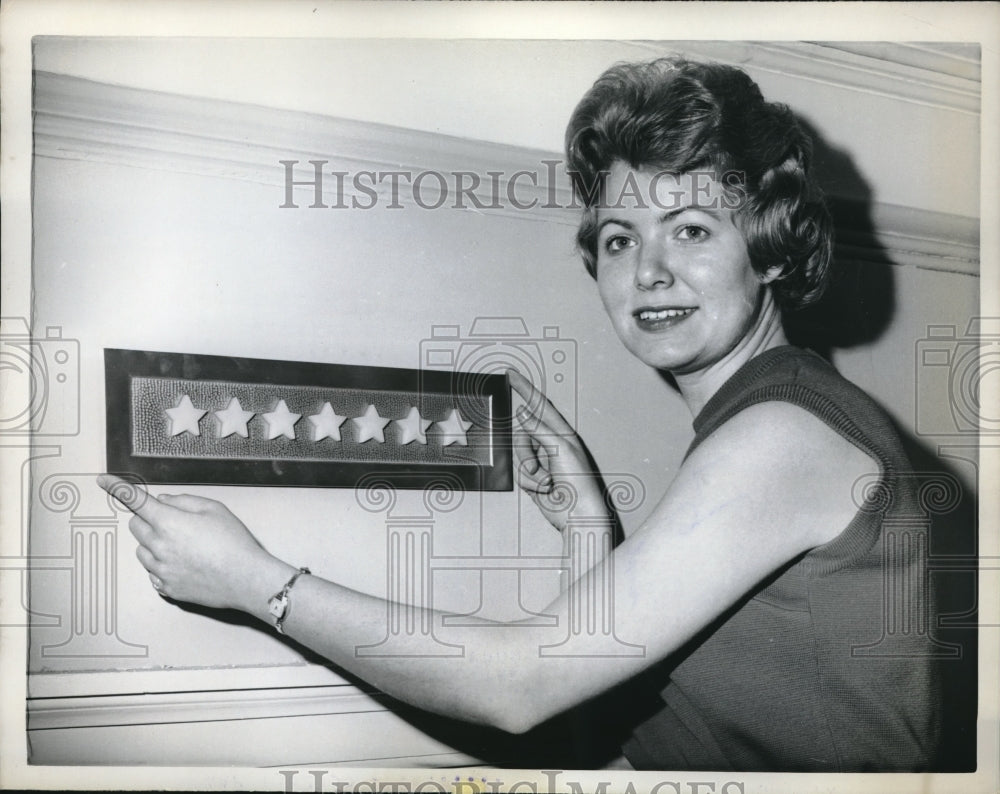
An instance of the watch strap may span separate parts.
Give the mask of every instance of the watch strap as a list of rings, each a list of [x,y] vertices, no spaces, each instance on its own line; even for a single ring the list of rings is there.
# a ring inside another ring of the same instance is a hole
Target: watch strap
[[[276,631],[280,634],[284,634],[283,624],[289,612],[289,594],[292,588],[302,574],[311,574],[310,570],[305,567],[300,567],[292,576],[280,591],[270,598],[268,602],[269,612],[274,616],[274,624]]]

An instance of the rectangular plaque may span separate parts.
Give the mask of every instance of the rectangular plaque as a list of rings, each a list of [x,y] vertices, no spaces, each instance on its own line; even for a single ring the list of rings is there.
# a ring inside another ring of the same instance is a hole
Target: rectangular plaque
[[[466,490],[512,490],[510,391],[504,375],[284,361],[105,348],[108,470],[117,473],[132,473],[151,483],[353,487],[374,477],[398,488],[424,488],[437,483],[459,485]]]

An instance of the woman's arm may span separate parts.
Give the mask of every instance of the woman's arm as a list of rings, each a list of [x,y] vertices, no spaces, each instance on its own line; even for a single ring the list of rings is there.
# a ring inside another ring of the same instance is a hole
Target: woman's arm
[[[786,562],[839,534],[857,511],[851,495],[856,478],[878,471],[872,460],[804,410],[784,403],[765,403],[748,408],[721,427],[690,456],[648,521],[612,554],[571,585],[546,611],[559,617],[557,628],[504,623],[480,627],[442,627],[439,612],[420,616],[434,621],[436,638],[465,646],[464,657],[444,658],[419,656],[386,658],[361,655],[355,650],[384,638],[386,602],[313,577],[302,577],[294,588],[285,630],[290,636],[391,695],[429,710],[519,733],[632,676],[677,649]],[[162,497],[131,505],[138,512],[132,528],[140,544],[139,560],[164,582],[164,594],[209,605],[236,607],[268,621],[267,599],[281,588],[295,569],[266,553],[223,505],[193,497]],[[613,609],[615,637],[644,648],[642,657],[545,656],[541,649],[565,641],[570,612],[595,598],[608,598]]]

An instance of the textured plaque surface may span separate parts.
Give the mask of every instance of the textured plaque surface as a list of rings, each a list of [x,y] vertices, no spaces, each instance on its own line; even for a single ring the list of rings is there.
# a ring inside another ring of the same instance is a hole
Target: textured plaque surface
[[[117,472],[131,472],[150,482],[329,486],[354,487],[361,477],[375,473],[397,487],[428,487],[447,472],[469,490],[510,490],[512,486],[510,443],[510,395],[505,376],[267,360],[159,352],[105,349],[108,469]]]

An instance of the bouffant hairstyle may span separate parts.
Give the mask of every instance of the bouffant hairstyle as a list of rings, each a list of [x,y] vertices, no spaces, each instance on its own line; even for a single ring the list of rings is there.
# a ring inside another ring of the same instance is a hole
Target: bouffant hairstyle
[[[734,67],[670,57],[644,63],[614,65],[605,72],[581,100],[570,119],[566,135],[567,162],[576,197],[585,207],[576,240],[588,271],[596,277],[597,241],[597,208],[607,170],[619,160],[636,169],[648,168],[680,174],[706,170],[740,195],[735,219],[745,239],[753,267],[761,275],[777,267],[781,271],[771,284],[776,303],[784,309],[797,310],[817,301],[827,284],[832,253],[832,221],[810,173],[812,142],[786,106],[765,101],[756,83],[743,71]]]

